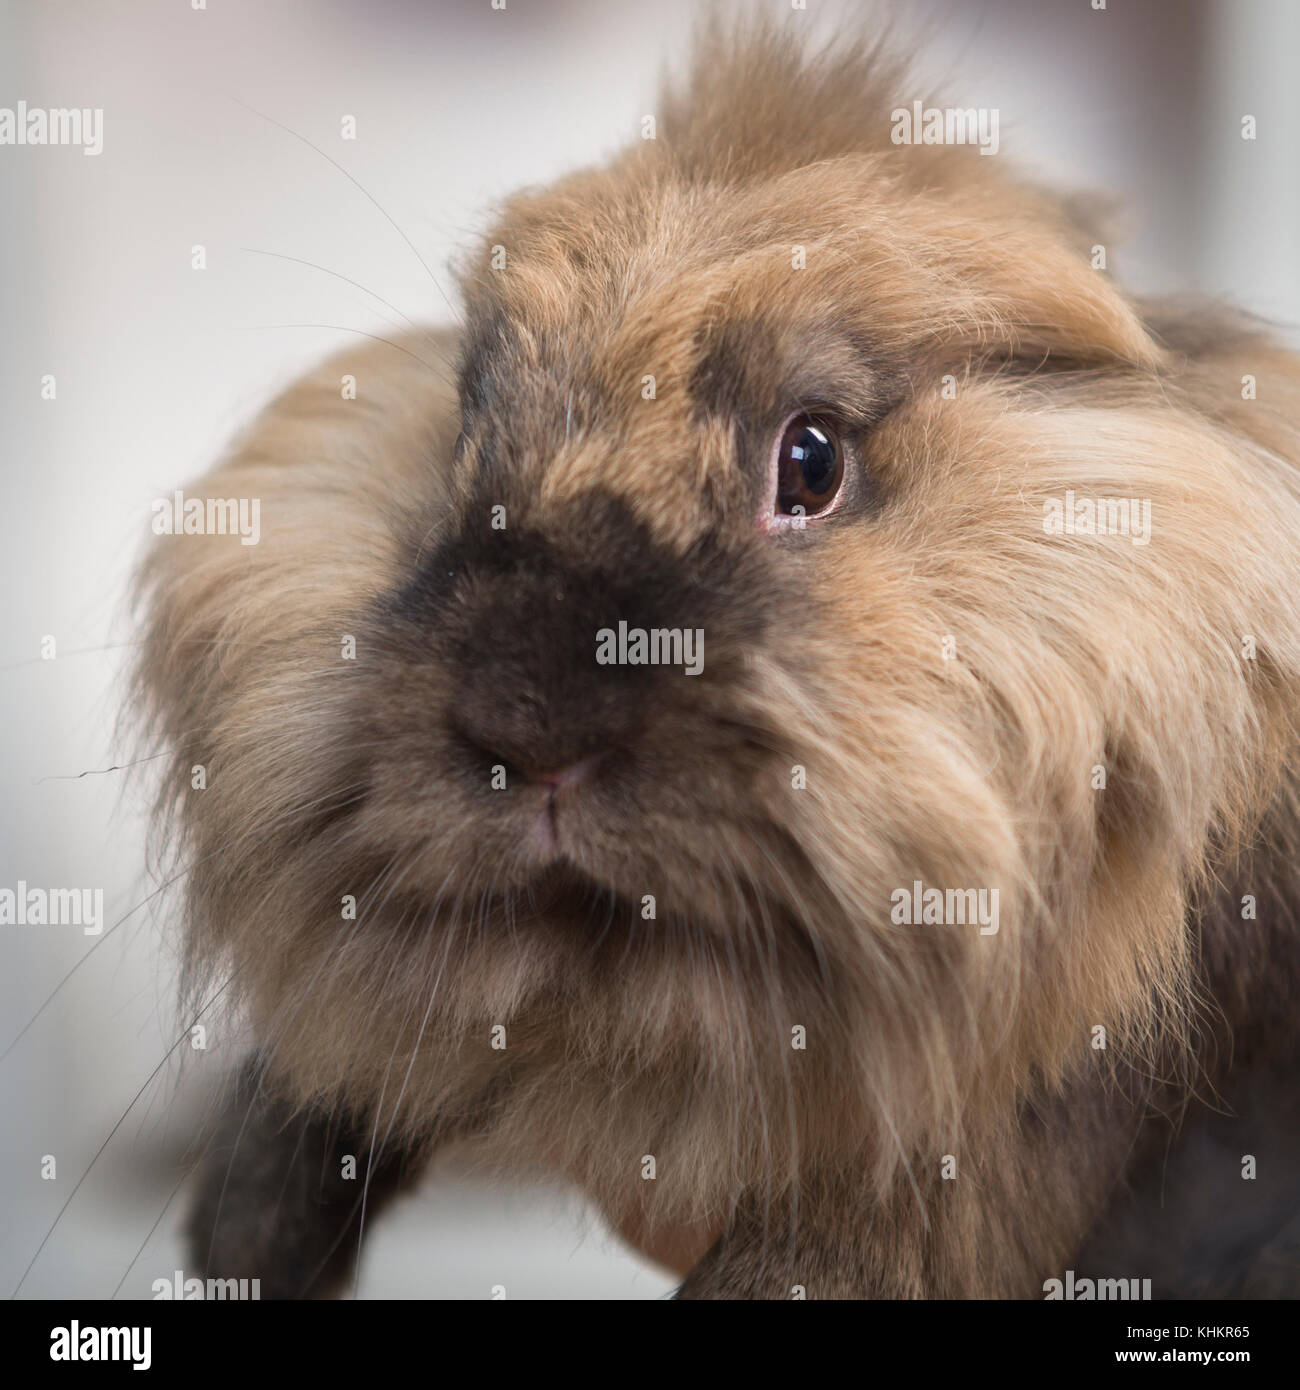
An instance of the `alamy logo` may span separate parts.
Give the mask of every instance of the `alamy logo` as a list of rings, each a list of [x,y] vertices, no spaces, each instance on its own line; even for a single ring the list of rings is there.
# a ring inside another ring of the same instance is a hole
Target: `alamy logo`
[[[979,925],[979,935],[995,935],[999,929],[999,891],[995,889],[951,889],[927,888],[917,879],[909,889],[900,887],[891,893],[891,922],[902,925]]]
[[[704,653],[704,629],[629,628],[625,621],[620,621],[617,629],[603,628],[597,632],[597,663],[603,665],[683,665],[687,675],[699,675],[703,669]]]
[[[148,1370],[151,1365],[151,1327],[107,1327],[83,1326],[74,1319],[68,1326],[55,1326],[51,1332],[50,1359],[56,1361],[131,1361],[133,1370]]]
[[[26,881],[19,880],[16,889],[0,888],[0,925],[25,925],[81,926],[84,935],[99,935],[103,929],[103,889],[29,888]]]
[[[911,108],[897,108],[891,112],[891,140],[895,145],[910,144],[978,145],[980,155],[995,155],[999,147],[999,111],[995,108],[927,108],[918,100],[913,102]]]
[[[1070,489],[1063,498],[1046,498],[1043,504],[1043,532],[1049,535],[1119,535],[1131,537],[1134,546],[1144,546],[1149,543],[1151,534],[1151,503],[1149,499],[1079,497]]]
[[[1053,1278],[1046,1280],[1043,1286],[1045,1301],[1063,1300],[1086,1301],[1130,1301],[1151,1300],[1151,1279],[1123,1278],[1076,1279],[1074,1270],[1067,1270],[1065,1280]]]
[[[240,535],[242,545],[256,545],[260,538],[260,499],[186,498],[183,492],[178,490],[169,498],[157,498],[152,504],[153,515],[152,530],[157,535]]]
[[[16,108],[0,107],[0,145],[81,145],[86,156],[98,156],[103,150],[103,111],[99,108],[29,108],[25,101],[19,101]]]

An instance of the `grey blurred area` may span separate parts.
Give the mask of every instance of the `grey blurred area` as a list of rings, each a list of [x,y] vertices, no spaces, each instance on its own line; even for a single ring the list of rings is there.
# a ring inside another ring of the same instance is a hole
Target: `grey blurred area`
[[[147,537],[151,501],[197,476],[259,404],[314,360],[365,333],[385,335],[404,320],[450,322],[448,260],[507,192],[599,158],[637,136],[662,70],[680,65],[701,4],[576,0],[419,2],[190,0],[49,0],[0,5],[0,105],[103,108],[103,150],[0,147],[3,475],[0,559],[0,885],[102,885],[107,929],[93,939],[72,928],[0,926],[0,1203],[0,1295],[140,1297],[185,1264],[179,1237],[189,1142],[243,1043],[215,1028],[204,1051],[191,1049],[175,999],[174,903],[146,868],[146,768],[111,770],[154,753],[120,724],[133,631],[128,595],[130,569]],[[1143,290],[1223,294],[1295,335],[1300,319],[1300,131],[1290,107],[1300,42],[1300,5],[1284,0],[1000,0],[933,0],[874,8],[927,43],[920,70],[951,101],[1000,111],[1002,153],[1053,184],[1115,194],[1113,272]],[[378,1222],[360,1273],[358,1297],[533,1297],[656,1298],[671,1290],[671,1278],[628,1252],[573,1195],[526,1180],[504,1183],[459,1162]],[[850,10],[824,1],[761,0],[751,8],[829,36]],[[1257,139],[1241,139],[1245,116],[1255,117]]]

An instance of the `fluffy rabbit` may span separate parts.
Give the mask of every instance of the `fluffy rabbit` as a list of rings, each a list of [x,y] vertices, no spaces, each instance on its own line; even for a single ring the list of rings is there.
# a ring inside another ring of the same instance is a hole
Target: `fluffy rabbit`
[[[1296,723],[1300,660],[1300,365],[1263,332],[1222,312],[1139,303],[1091,263],[1096,234],[1073,204],[1024,183],[972,145],[895,143],[890,115],[917,96],[898,65],[865,45],[799,55],[782,35],[705,38],[690,81],[664,94],[655,133],[601,167],[514,198],[461,270],[464,327],[346,352],[276,400],[194,494],[260,500],[260,541],[184,534],[161,538],[147,562],[142,698],[173,753],[159,810],[182,868],[190,980],[199,1008],[236,1005],[257,1047],[202,1173],[192,1223],[194,1265],[220,1277],[259,1276],[264,1295],[329,1295],[350,1277],[360,1223],[452,1139],[574,1181],[640,1246],[683,1273],[682,1297],[1037,1297],[1065,1274],[1152,1278],[1156,1294],[1296,1291],[1298,1141],[1279,1118],[1297,1096]]]

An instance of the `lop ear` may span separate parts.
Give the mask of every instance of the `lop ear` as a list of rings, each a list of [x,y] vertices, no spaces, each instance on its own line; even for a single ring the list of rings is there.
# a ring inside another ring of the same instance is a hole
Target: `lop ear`
[[[749,210],[755,272],[729,291],[728,304],[737,308],[752,293],[755,315],[783,304],[788,315],[806,314],[811,281],[841,319],[858,312],[863,336],[915,357],[1021,359],[1084,367],[1126,366],[1148,372],[1170,364],[1165,351],[1144,326],[1137,308],[1103,269],[1095,268],[1080,233],[1054,199],[973,158],[920,193],[899,186],[878,156],[850,155],[789,171],[763,184],[757,193],[738,192],[736,204]],[[797,221],[772,229],[772,208],[817,208],[820,226],[814,234],[801,239]],[[799,276],[772,273],[789,267],[789,242],[803,239],[804,269]],[[734,278],[744,263],[739,256],[730,263]]]
[[[951,219],[938,240],[943,272],[975,288],[975,297],[952,322],[958,339],[966,350],[988,349],[996,356],[1001,350],[1016,358],[1059,359],[1078,366],[1126,365],[1149,371],[1166,364],[1166,354],[1147,331],[1135,308],[1104,271],[1095,268],[1059,227],[1023,216],[1008,227],[1004,221],[995,238],[986,234],[990,221],[970,219],[968,234],[962,222]]]

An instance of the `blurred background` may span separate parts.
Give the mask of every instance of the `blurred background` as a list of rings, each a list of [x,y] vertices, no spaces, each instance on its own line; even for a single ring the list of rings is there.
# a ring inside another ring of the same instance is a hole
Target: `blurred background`
[[[684,0],[458,0],[312,0],[46,0],[0,4],[0,106],[103,108],[103,154],[87,158],[77,148],[0,146],[2,499],[0,529],[0,886],[103,886],[107,929],[95,939],[72,927],[0,927],[0,1238],[0,1296],[139,1297],[184,1265],[178,1234],[186,1144],[238,1042],[212,1033],[207,1052],[167,1051],[180,1035],[166,905],[146,871],[141,786],[113,767],[152,752],[116,732],[132,635],[126,581],[149,531],[150,503],[197,476],[264,399],[326,352],[410,319],[449,322],[449,304],[377,202],[447,287],[445,263],[505,193],[605,155],[638,135],[661,70],[680,64],[701,5]],[[1067,0],[912,0],[874,7],[926,41],[922,72],[938,80],[945,102],[1000,110],[1001,154],[1058,185],[1112,191],[1122,208],[1109,268],[1138,289],[1223,294],[1294,333],[1300,318],[1300,126],[1291,107],[1300,56],[1300,6],[1291,0]],[[455,1164],[373,1227],[359,1297],[527,1297],[660,1298],[673,1281],[626,1251],[572,1195],[521,1182],[507,1188]],[[846,11],[825,0],[762,0],[747,7],[829,35]],[[1240,138],[1245,115],[1256,117],[1257,139]],[[206,248],[206,270],[191,269],[193,246]],[[355,116],[356,139],[340,138],[344,116]]]

